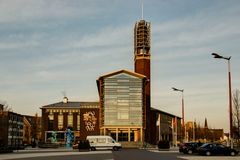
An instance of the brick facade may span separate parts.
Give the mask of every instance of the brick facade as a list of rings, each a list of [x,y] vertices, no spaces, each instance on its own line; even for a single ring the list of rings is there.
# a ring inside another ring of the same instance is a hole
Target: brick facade
[[[89,135],[98,135],[100,134],[99,127],[99,102],[61,102],[57,103],[48,105],[42,107],[42,141],[48,141],[49,135],[47,137],[47,134],[51,134],[51,132],[55,131],[63,136],[67,128],[70,128],[74,134],[74,138],[75,140],[84,139]],[[62,115],[63,119],[63,127],[59,129],[59,115]],[[69,127],[68,116],[72,116],[72,125],[70,126]],[[51,123],[49,117],[49,116],[53,116],[53,120]],[[64,139],[61,139],[61,142],[64,142]],[[53,125],[53,129],[51,129],[51,125]],[[78,121],[78,117],[80,118]]]

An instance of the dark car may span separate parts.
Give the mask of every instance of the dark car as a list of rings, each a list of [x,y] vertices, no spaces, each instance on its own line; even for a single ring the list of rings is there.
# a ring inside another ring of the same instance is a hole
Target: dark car
[[[186,142],[188,143],[184,143],[180,144],[179,148],[179,152],[184,152],[182,153],[186,154],[198,153],[198,147],[199,147],[203,144],[199,142]]]
[[[210,156],[211,155],[227,155],[234,156],[238,154],[238,151],[236,150],[221,144],[209,143],[207,143],[203,145],[198,149],[199,154],[204,155]]]

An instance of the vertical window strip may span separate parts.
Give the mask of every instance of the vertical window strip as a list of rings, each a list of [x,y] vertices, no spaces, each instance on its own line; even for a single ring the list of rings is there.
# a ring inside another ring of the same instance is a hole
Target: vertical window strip
[[[80,115],[77,115],[77,130],[80,130]]]

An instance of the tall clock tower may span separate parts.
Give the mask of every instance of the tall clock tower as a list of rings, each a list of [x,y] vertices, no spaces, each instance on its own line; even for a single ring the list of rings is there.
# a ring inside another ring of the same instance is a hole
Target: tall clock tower
[[[151,58],[150,49],[150,44],[151,38],[150,33],[151,29],[150,27],[150,23],[142,19],[141,21],[136,22],[134,30],[134,58],[135,72],[146,76],[148,80],[148,83],[146,84],[145,93],[146,97],[145,110],[145,114],[143,118],[145,131],[145,141],[149,142],[150,140],[150,113],[151,103],[151,99],[150,92],[151,94],[150,87],[150,80],[151,76],[150,71],[150,56]]]

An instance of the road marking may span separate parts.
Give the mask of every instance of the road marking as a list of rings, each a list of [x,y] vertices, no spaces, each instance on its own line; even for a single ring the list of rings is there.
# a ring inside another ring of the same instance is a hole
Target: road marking
[[[167,150],[165,151],[153,150],[149,150],[147,151],[158,153],[176,153],[180,151],[173,151],[169,150],[168,152]]]
[[[212,156],[208,157],[206,156],[202,156],[198,155],[200,156],[179,156],[176,158],[180,158],[188,160],[239,160],[240,158],[239,156],[232,157],[230,156]]]

